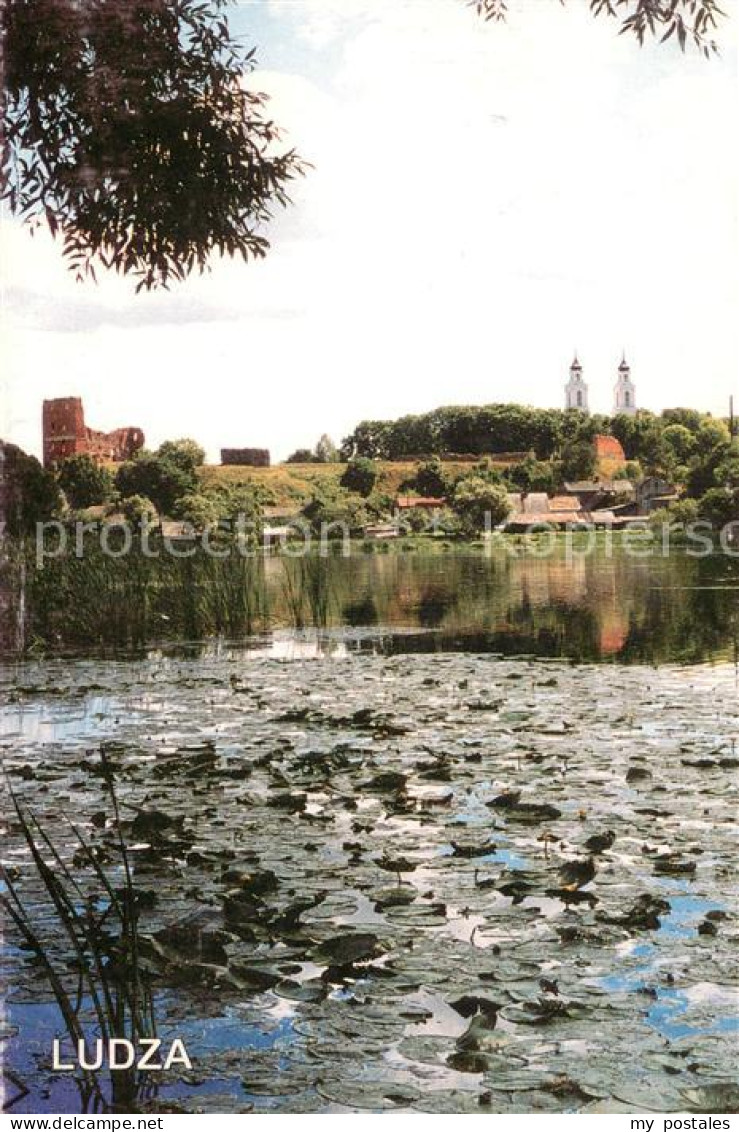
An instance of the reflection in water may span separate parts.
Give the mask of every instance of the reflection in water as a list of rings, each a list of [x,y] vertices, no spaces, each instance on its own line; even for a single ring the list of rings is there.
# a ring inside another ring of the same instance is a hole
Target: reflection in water
[[[728,555],[699,559],[675,551],[668,557],[635,558],[616,548],[609,556],[602,546],[589,554],[566,558],[563,547],[548,557],[436,547],[419,552],[365,553],[299,561],[270,557],[259,563],[217,564],[189,559],[184,573],[173,563],[146,565],[119,560],[105,564],[105,585],[93,590],[87,562],[55,579],[34,579],[29,599],[30,637],[55,650],[140,649],[165,640],[254,639],[264,649],[264,634],[275,634],[276,655],[305,655],[311,645],[297,636],[288,645],[279,630],[325,629],[320,649],[337,649],[337,630],[346,630],[341,648],[391,652],[474,651],[533,655],[595,661],[692,663],[735,656],[739,601],[739,563]]]

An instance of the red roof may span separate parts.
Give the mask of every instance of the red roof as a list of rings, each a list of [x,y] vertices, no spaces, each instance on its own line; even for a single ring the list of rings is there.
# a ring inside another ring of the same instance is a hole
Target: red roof
[[[623,447],[616,437],[601,434],[596,436],[594,441],[595,447],[595,453],[598,458],[606,458],[619,459],[625,461],[625,455]]]

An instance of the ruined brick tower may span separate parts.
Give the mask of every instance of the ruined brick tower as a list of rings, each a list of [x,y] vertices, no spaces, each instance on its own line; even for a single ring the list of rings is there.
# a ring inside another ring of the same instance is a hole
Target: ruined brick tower
[[[76,396],[43,401],[43,463],[47,468],[73,455],[87,454],[101,462],[120,462],[129,458],[144,445],[144,435],[141,429],[136,427],[119,428],[110,433],[104,433],[88,428],[85,424],[82,399]]]

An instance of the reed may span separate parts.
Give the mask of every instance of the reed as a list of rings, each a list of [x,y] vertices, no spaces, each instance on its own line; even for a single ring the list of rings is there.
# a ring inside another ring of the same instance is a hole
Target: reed
[[[8,894],[0,897],[4,909],[46,978],[74,1047],[87,1040],[94,1028],[101,1039],[125,1038],[135,1044],[139,1039],[156,1037],[156,1022],[151,982],[141,960],[138,905],[130,859],[121,830],[120,814],[110,765],[103,754],[103,779],[110,806],[124,883],[117,886],[100,863],[94,849],[73,822],[68,823],[78,846],[74,861],[80,875],[74,875],[38,819],[22,805],[10,786],[11,800],[41,886],[44,903],[31,909],[6,869],[2,871]],[[110,1070],[110,1108],[130,1112],[147,1086],[147,1074],[131,1070]],[[102,1104],[108,1105],[99,1080],[87,1070],[83,1074],[86,1091]],[[41,925],[54,925],[56,932],[43,931]]]
[[[328,624],[333,603],[333,588],[329,561],[323,557],[312,555],[305,555],[299,558],[282,558],[282,594],[284,603],[293,628],[303,629],[308,625],[322,629]]]

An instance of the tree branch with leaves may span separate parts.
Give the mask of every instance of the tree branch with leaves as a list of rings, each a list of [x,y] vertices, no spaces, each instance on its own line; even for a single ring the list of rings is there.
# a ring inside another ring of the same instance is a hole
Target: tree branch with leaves
[[[44,222],[62,240],[65,259],[78,278],[93,273],[97,264],[139,277],[138,289],[164,285],[204,268],[213,252],[246,258],[264,257],[269,245],[263,229],[278,207],[288,203],[288,185],[304,168],[295,151],[280,148],[280,132],[267,113],[267,98],[246,87],[245,76],[255,67],[254,51],[242,51],[233,40],[225,14],[226,0],[5,0],[1,11],[4,54],[5,127],[2,158],[3,192],[13,213],[32,223]]]
[[[725,15],[716,0],[587,0],[591,13],[595,16],[608,16],[619,23],[619,34],[633,34],[641,47],[649,39],[657,39],[662,43],[675,36],[682,50],[690,42],[708,57],[719,49],[712,35]],[[503,21],[508,17],[510,0],[467,0],[486,21]],[[558,0],[563,6],[567,0]]]

